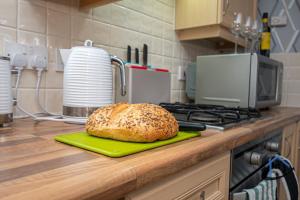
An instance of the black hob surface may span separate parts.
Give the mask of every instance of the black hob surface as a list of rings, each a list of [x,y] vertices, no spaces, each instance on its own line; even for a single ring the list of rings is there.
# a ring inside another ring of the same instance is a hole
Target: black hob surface
[[[214,105],[195,104],[173,103],[162,103],[159,105],[166,109],[173,114],[179,123],[191,123],[195,124],[197,123],[205,125],[208,128],[214,128],[222,130],[236,126],[246,122],[252,121],[257,119],[261,117],[261,115],[259,111],[255,109],[249,108],[229,107]]]

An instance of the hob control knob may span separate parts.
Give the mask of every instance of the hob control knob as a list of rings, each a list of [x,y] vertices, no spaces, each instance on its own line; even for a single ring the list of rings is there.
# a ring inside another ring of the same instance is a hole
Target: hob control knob
[[[262,164],[262,160],[263,158],[262,154],[261,154],[254,152],[246,152],[244,155],[244,157],[246,160],[247,161],[252,165],[260,165]]]
[[[265,145],[265,149],[272,152],[279,152],[279,143],[275,142],[266,142]]]

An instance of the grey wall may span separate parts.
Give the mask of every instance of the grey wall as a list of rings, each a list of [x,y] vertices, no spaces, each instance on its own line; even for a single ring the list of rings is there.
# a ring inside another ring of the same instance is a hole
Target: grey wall
[[[299,32],[300,28],[300,0],[258,0],[258,19],[262,19],[261,18],[263,12],[268,12],[270,16],[286,16],[288,20],[288,25],[281,27],[272,27],[272,43],[271,50],[273,53],[282,52],[300,52],[300,36]]]

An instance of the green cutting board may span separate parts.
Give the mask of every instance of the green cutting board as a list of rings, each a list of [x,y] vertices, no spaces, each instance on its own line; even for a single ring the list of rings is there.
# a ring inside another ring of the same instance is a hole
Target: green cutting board
[[[148,143],[144,143],[126,142],[109,139],[101,138],[88,135],[86,132],[78,132],[76,133],[64,134],[56,136],[55,140],[71,145],[91,151],[98,153],[103,154],[110,157],[120,157],[125,156],[139,152],[155,148],[184,140],[198,136],[201,134],[197,132],[178,132],[177,136],[167,140],[159,141]]]

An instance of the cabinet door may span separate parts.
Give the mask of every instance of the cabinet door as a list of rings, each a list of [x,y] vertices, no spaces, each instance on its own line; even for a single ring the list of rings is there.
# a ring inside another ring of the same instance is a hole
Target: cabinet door
[[[249,15],[254,21],[256,19],[257,7],[257,0],[220,0],[222,9],[220,14],[221,16],[220,21],[221,19],[221,24],[227,27],[231,27],[233,21],[235,17],[235,13],[242,13],[244,22]]]
[[[294,168],[295,168],[298,179],[299,182],[300,180],[300,122],[298,122],[297,127],[296,138],[295,142],[296,140],[296,144],[295,159],[295,164]],[[300,192],[299,195],[298,199],[300,199]],[[300,191],[300,188],[299,189]]]
[[[192,167],[158,181],[148,185],[127,195],[126,200],[161,200],[159,199],[166,200],[215,200],[228,199],[229,185],[230,157],[230,152],[221,155],[215,156],[200,163]]]
[[[282,145],[282,155],[287,158],[291,161],[294,166],[295,164],[295,156],[296,148],[297,124],[295,123],[296,124],[292,124],[284,128],[283,132]]]
[[[203,26],[211,25],[213,24],[217,24],[218,20],[218,9],[219,1],[221,0],[176,0],[176,30],[192,28]]]
[[[296,160],[297,144],[297,124],[295,123],[284,128],[283,132],[282,145],[281,151],[283,156],[289,159],[292,163],[294,167],[296,167],[297,159]],[[279,199],[282,200],[286,200],[285,190],[284,189],[281,183],[279,183],[279,190],[278,188],[279,195]]]

